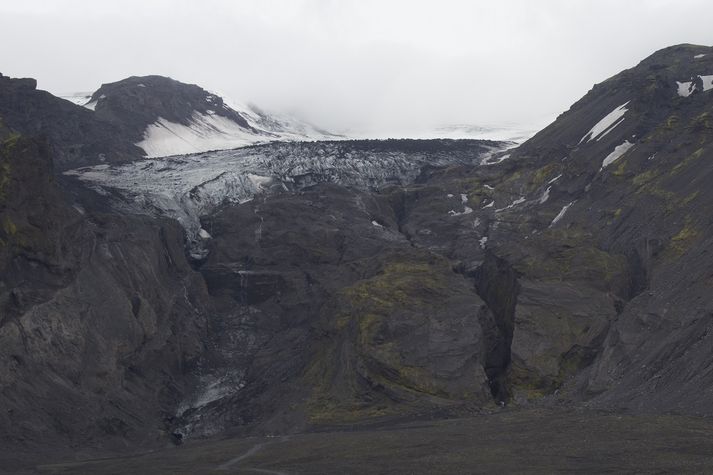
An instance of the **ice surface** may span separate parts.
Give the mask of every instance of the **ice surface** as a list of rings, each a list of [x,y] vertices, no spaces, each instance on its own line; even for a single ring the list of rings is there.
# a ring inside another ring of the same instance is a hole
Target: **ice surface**
[[[309,144],[272,143],[268,145],[197,154],[140,160],[118,165],[105,164],[68,171],[67,175],[77,177],[98,193],[110,200],[113,206],[130,212],[171,217],[179,221],[186,230],[190,241],[202,246],[200,217],[208,214],[224,203],[240,203],[252,200],[257,194],[296,190],[322,182],[328,182],[365,189],[377,189],[388,184],[406,185],[416,180],[423,166],[447,166],[456,163],[478,164],[480,156],[454,158],[452,154],[434,155],[430,152],[378,151],[356,149],[337,141]],[[459,197],[464,209],[457,214],[468,214],[473,211],[467,205],[467,195],[463,194]]]

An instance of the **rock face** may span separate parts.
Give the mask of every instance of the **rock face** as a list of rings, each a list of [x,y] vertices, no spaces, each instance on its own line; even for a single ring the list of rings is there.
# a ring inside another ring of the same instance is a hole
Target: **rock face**
[[[93,112],[52,95],[45,91],[37,90],[35,79],[13,79],[0,75],[0,118],[6,127],[24,135],[45,137],[49,144],[57,169],[66,169],[91,164],[124,161],[142,156],[144,152],[130,140],[121,126],[96,119]]]
[[[451,262],[436,253],[414,248],[400,229],[389,195],[377,196],[332,185],[320,185],[297,195],[285,194],[226,207],[205,220],[203,225],[213,233],[209,256],[201,268],[214,303],[215,345],[205,361],[214,361],[227,353],[237,355],[224,367],[204,363],[218,373],[244,368],[240,380],[227,378],[210,389],[224,396],[208,401],[204,396],[182,414],[183,424],[178,430],[193,436],[220,433],[254,423],[271,432],[321,424],[338,424],[382,417],[423,413],[469,411],[492,403],[484,367],[485,355],[481,322],[492,318],[469,279],[454,270]]]
[[[118,450],[129,442],[155,442],[164,438],[168,418],[183,395],[183,369],[200,355],[204,340],[207,296],[202,279],[192,271],[185,259],[182,230],[175,222],[92,212],[72,203],[66,193],[59,188],[51,169],[49,146],[5,131],[0,150],[0,351],[0,421],[4,446],[87,447]]]

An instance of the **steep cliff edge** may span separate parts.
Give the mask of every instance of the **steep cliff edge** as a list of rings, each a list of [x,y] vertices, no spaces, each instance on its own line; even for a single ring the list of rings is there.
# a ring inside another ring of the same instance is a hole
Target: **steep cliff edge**
[[[182,396],[182,375],[187,365],[202,352],[207,296],[202,279],[190,269],[185,259],[183,231],[174,222],[89,212],[75,204],[58,185],[52,171],[49,147],[42,142],[4,130],[0,151],[0,333],[0,421],[4,446],[19,448],[91,448],[114,451],[138,443],[156,444],[169,438],[165,430]]]

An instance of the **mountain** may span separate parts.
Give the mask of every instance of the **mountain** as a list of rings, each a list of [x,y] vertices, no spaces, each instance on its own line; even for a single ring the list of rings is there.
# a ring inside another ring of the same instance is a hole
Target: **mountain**
[[[144,150],[148,158],[202,152],[219,149],[228,149],[279,140],[299,141],[332,138],[336,137],[293,118],[280,118],[271,116],[254,106],[235,109],[228,105],[222,98],[195,85],[187,84],[162,76],[129,77],[114,83],[104,84],[95,92],[84,106],[93,110],[99,119],[128,128],[130,139]]]
[[[62,99],[56,97],[45,91],[37,90],[37,82],[33,79],[14,79],[0,75],[0,117],[7,128],[24,135],[46,137],[51,148],[55,166],[60,169],[66,169],[83,165],[124,161],[143,156],[143,151],[127,138],[121,128],[116,125],[97,120],[92,112]]]
[[[81,166],[52,174],[52,145],[2,129],[0,220],[2,224],[0,356],[2,384],[0,422],[16,463],[57,458],[80,447],[88,457],[184,442],[191,452],[195,471],[242,468],[242,461],[264,447],[279,455],[261,463],[262,471],[313,470],[330,457],[360,469],[385,445],[404,444],[411,454],[448,452],[443,467],[472,467],[448,449],[454,441],[489,439],[540,440],[543,429],[567,447],[588,430],[586,445],[614,451],[610,427],[643,427],[632,443],[654,432],[666,440],[690,440],[711,429],[698,426],[713,412],[711,257],[710,253],[713,158],[713,47],[678,45],[662,50],[597,85],[546,128],[516,148],[504,142],[436,140],[350,141],[254,145],[236,150]],[[161,117],[190,128],[194,113],[219,117],[260,131],[254,116],[208,103],[200,88],[142,98],[138,80],[95,95],[95,120],[141,135]],[[68,468],[68,473],[111,471],[113,460]],[[137,471],[156,471],[155,458],[131,459]],[[382,441],[367,454],[354,450],[373,439]],[[689,448],[694,455],[710,452],[704,443]],[[234,443],[243,448],[228,457],[224,448]],[[440,426],[428,420],[459,417]],[[192,441],[233,436],[235,441]],[[325,448],[331,455],[306,457]],[[401,420],[413,424],[390,431]],[[587,462],[573,457],[574,469]]]

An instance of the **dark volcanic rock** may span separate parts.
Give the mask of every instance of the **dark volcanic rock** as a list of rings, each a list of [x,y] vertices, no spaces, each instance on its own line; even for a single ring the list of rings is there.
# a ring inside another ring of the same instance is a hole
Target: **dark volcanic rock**
[[[484,353],[483,334],[480,322],[488,318],[488,310],[469,280],[454,271],[447,259],[426,250],[417,250],[400,231],[388,199],[331,185],[321,185],[298,194],[284,194],[222,209],[202,224],[213,233],[208,260],[201,268],[214,302],[214,319],[220,323],[212,337],[215,343],[200,368],[212,367],[217,385],[210,388],[222,396],[210,401],[198,394],[183,416],[183,430],[197,435],[236,430],[242,425],[259,425],[265,430],[281,430],[315,424],[332,424],[417,413],[471,411],[491,401],[483,365]],[[221,367],[212,363],[231,350],[238,354]],[[238,366],[244,372],[239,380],[216,375],[228,375]],[[248,333],[251,343],[238,348],[234,342],[245,340]]]
[[[121,449],[129,442],[156,443],[165,438],[166,417],[170,417],[183,396],[182,374],[187,364],[202,352],[207,294],[201,278],[191,270],[185,259],[183,232],[173,221],[92,213],[70,203],[53,178],[47,145],[7,132],[0,148],[0,345],[0,423],[3,445],[33,447],[40,442],[45,450],[53,446]]]
[[[249,131],[256,132],[240,114],[224,104],[222,98],[208,92],[196,85],[182,83],[170,78],[155,75],[139,77],[133,76],[113,83],[103,84],[91,97],[90,104],[94,103],[97,117],[110,123],[115,124],[129,131],[130,137],[135,143],[141,141],[147,127],[161,118],[173,123],[189,125],[195,113],[206,114],[210,113],[230,120]]]
[[[56,97],[45,91],[37,90],[35,79],[14,79],[0,75],[0,122],[10,129],[27,136],[43,136],[48,143],[57,168],[66,169],[91,164],[122,161],[142,157],[145,153],[130,140],[122,126],[99,120],[92,111]]]

